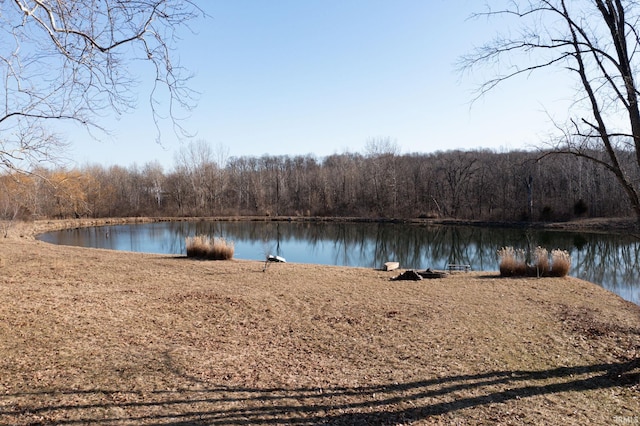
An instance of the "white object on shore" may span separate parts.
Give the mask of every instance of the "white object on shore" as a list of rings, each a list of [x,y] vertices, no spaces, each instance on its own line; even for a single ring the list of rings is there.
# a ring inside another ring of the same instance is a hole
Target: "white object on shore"
[[[268,255],[267,258],[268,261],[273,262],[277,262],[286,263],[286,259],[280,256]]]
[[[391,271],[399,268],[399,262],[386,262],[383,269],[386,271]]]

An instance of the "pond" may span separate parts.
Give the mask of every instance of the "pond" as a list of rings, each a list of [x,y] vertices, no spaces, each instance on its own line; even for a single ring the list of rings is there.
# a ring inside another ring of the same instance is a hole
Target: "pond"
[[[640,274],[637,267],[640,257],[640,241],[632,236],[596,233],[582,233],[524,229],[445,226],[426,226],[411,224],[367,223],[343,223],[236,221],[232,222],[211,221],[166,222],[71,229],[43,234],[38,237],[42,241],[57,244],[151,253],[185,255],[185,240],[187,236],[204,235],[223,238],[234,244],[236,259],[263,260],[270,254],[282,256],[289,262],[373,268],[379,268],[387,261],[398,261],[403,269],[444,269],[448,263],[470,264],[473,270],[498,271],[497,250],[503,247],[530,249],[540,246],[548,250],[561,249],[570,252],[572,265],[570,275],[598,284],[632,302],[640,305]]]

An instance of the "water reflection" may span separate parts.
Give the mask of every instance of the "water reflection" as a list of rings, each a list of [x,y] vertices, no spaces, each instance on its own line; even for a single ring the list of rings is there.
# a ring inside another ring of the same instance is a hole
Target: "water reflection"
[[[449,263],[469,263],[474,270],[496,271],[498,267],[497,249],[507,246],[529,249],[541,246],[551,250],[557,248],[568,251],[572,258],[571,275],[599,284],[636,304],[640,304],[640,287],[637,267],[640,256],[640,241],[632,235],[620,235],[492,228],[363,223],[234,222],[199,222],[170,222],[75,229],[49,233],[39,236],[41,240],[58,244],[166,254],[185,254],[185,237],[201,234],[224,238],[235,243],[235,258],[262,260],[269,254],[283,256],[290,262],[323,264],[375,268],[390,260],[399,261],[403,268],[422,269],[428,268],[442,269]]]

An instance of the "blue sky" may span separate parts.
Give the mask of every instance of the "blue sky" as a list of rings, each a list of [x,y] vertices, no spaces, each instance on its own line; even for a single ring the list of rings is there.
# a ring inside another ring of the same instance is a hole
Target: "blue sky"
[[[472,13],[482,9],[482,2],[474,0],[204,0],[199,3],[209,17],[191,25],[196,34],[186,33],[176,48],[180,63],[194,73],[190,86],[200,94],[198,104],[183,125],[199,139],[227,151],[229,156],[294,155],[312,154],[318,157],[345,152],[364,152],[367,141],[374,138],[387,138],[396,142],[402,153],[485,148],[500,150],[529,148],[540,143],[552,129],[550,118],[567,111],[566,83],[558,76],[551,78],[540,75],[508,82],[474,104],[469,104],[483,75],[461,75],[455,68],[460,56],[494,37],[499,30],[500,21],[467,20]],[[69,131],[66,135],[73,148],[69,154],[76,164],[131,165],[159,161],[168,171],[175,162],[175,153],[190,140],[180,141],[168,126],[162,129],[162,145],[157,144],[152,118],[146,103],[149,85],[144,83],[139,87],[138,108],[121,118],[107,117],[102,122],[114,135],[96,142],[81,132]]]

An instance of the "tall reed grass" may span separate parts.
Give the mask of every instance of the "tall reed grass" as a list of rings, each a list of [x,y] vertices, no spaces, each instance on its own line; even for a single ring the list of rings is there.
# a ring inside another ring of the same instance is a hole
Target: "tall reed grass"
[[[532,258],[532,262],[530,266],[533,270],[529,272],[529,275],[544,276],[548,274],[550,270],[550,266],[549,257],[547,249],[540,247],[536,247],[533,254]]]
[[[501,276],[522,276],[526,274],[526,265],[525,252],[520,249],[515,249],[512,247],[505,247],[498,250],[498,256],[500,260],[499,267]]]
[[[569,253],[567,251],[561,250],[556,249],[551,252],[552,265],[550,271],[551,276],[561,277],[566,276],[569,272],[571,265],[571,261]]]
[[[537,247],[532,254],[530,263],[527,262],[527,254],[524,250],[511,247],[502,247],[497,253],[499,260],[499,265],[500,275],[505,277],[522,276],[536,276],[541,277],[545,276],[562,277],[566,276],[570,272],[571,262],[570,256],[567,251],[556,249],[551,252],[550,259],[547,249],[541,247]]]
[[[229,260],[233,258],[234,250],[234,246],[232,242],[228,242],[222,238],[217,238],[201,235],[186,238],[186,247],[187,257],[210,260]]]

